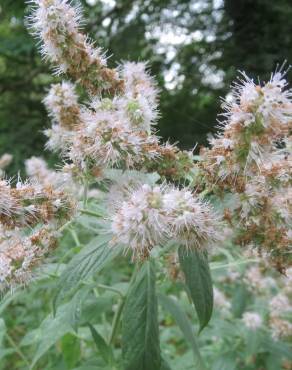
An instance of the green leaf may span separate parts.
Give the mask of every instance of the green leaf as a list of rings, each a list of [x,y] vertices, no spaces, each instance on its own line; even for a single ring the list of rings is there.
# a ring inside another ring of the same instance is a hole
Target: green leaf
[[[193,329],[192,328],[192,324],[185,313],[176,300],[173,299],[162,294],[158,294],[159,300],[164,309],[170,313],[174,318],[177,324],[181,330],[185,337],[185,338],[189,343],[193,351],[195,359],[195,363],[196,369],[205,369],[200,353]]]
[[[282,356],[286,358],[291,361],[292,361],[292,356],[291,347],[285,343],[283,342],[274,341],[274,340],[268,337],[266,337],[263,341],[263,346],[266,352],[271,354],[275,356]]]
[[[54,298],[54,311],[59,302],[71,293],[77,288],[81,281],[90,277],[101,270],[110,260],[112,260],[117,253],[117,248],[111,248],[107,245],[111,237],[107,235],[103,235],[95,238],[85,247],[70,261],[65,270],[61,275],[57,287],[57,292]]]
[[[161,362],[159,340],[157,298],[155,290],[155,271],[153,261],[146,261],[138,272],[137,276],[131,283],[126,300],[123,312],[122,329],[122,346],[125,370],[160,370]]]
[[[187,253],[185,247],[181,246],[178,251],[180,264],[184,274],[187,287],[191,298],[194,304],[200,323],[200,332],[207,325],[211,317],[213,308],[213,292],[212,281],[208,261],[207,254],[196,250],[188,250]]]
[[[166,360],[162,358],[161,361],[161,365],[160,370],[171,370],[171,369],[170,365],[166,362]]]
[[[4,319],[0,318],[0,347],[2,347],[6,332],[6,327]]]
[[[83,289],[80,289],[75,295],[71,301],[70,308],[68,311],[68,320],[73,329],[77,332],[78,328],[83,317],[83,309],[84,305],[86,307],[87,303],[86,299],[90,291],[91,290],[87,287],[83,287]],[[86,302],[86,305],[83,304]]]
[[[104,339],[97,331],[94,327],[93,325],[89,324],[88,325],[89,328],[97,348],[99,351],[102,357],[107,364],[113,364],[114,362],[114,358],[112,348],[108,345]]]
[[[45,318],[38,328],[28,333],[21,342],[22,346],[37,344],[37,348],[33,359],[32,368],[44,354],[59,340],[66,334],[71,333],[73,336],[73,328],[77,330],[79,320],[82,321],[82,308],[83,300],[89,292],[86,288],[84,292],[80,291],[75,294],[71,301],[59,307],[55,315],[52,313]]]
[[[70,302],[58,308],[56,316],[54,316],[51,314],[42,322],[39,328],[33,331],[26,336],[24,338],[21,344],[24,345],[29,345],[34,343],[38,343],[37,349],[32,362],[31,368],[33,368],[39,359],[61,338],[67,333],[71,332],[72,328],[70,323],[68,319],[68,311],[70,307],[71,302]]]
[[[64,336],[63,337],[61,341],[61,348],[63,357],[65,362],[68,369],[70,369],[74,368],[77,364],[80,357],[80,342],[78,338],[70,333],[69,333]]]
[[[236,356],[234,352],[227,352],[218,356],[215,361],[212,367],[212,370],[235,370],[237,369]]]

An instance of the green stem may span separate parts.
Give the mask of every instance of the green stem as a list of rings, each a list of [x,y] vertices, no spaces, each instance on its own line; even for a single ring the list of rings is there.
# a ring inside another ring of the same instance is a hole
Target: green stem
[[[78,236],[75,230],[71,228],[69,230],[76,245],[76,247],[80,247],[81,245],[80,241],[79,240]]]
[[[246,259],[241,261],[233,262],[225,264],[214,264],[210,263],[210,268],[211,270],[215,270],[219,269],[226,268],[233,266],[237,266],[239,265],[246,264],[254,262],[259,262],[259,259]]]
[[[97,212],[92,211],[87,209],[80,209],[80,211],[79,209],[80,213],[91,216],[99,218],[103,216],[102,215],[97,213]]]
[[[121,316],[124,306],[125,302],[125,298],[123,298],[120,302],[115,313],[112,326],[111,334],[109,339],[109,343],[110,345],[113,344],[116,334],[120,320]]]
[[[85,177],[83,182],[84,184],[83,202],[83,205],[85,209],[87,205],[88,193],[88,181],[86,177]]]
[[[123,297],[124,299],[124,296],[122,292],[115,288],[105,285],[101,284],[97,284],[97,287],[105,290],[111,291],[120,295],[122,299]]]
[[[63,232],[73,221],[74,220],[70,220],[68,221],[58,229],[58,232]]]
[[[6,334],[7,340],[8,340],[12,347],[13,347],[15,351],[19,356],[25,363],[28,367],[29,368],[30,368],[30,364],[28,360],[16,343],[14,341],[11,336],[7,333]]]

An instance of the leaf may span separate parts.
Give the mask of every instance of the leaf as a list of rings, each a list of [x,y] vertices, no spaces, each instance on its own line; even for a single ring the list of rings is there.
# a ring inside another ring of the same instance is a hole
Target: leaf
[[[274,355],[275,356],[282,356],[286,358],[291,361],[292,359],[292,355],[291,348],[286,343],[282,342],[278,342],[268,337],[265,337],[263,341],[263,346],[266,352]]]
[[[192,324],[188,318],[186,314],[180,306],[178,302],[175,300],[162,294],[158,294],[159,301],[165,310],[169,312],[174,318],[177,324],[181,330],[185,337],[185,338],[189,343],[193,351],[196,363],[195,362],[195,366],[198,366],[198,369],[205,369],[200,353],[199,349],[192,326]]]
[[[86,290],[77,292],[71,301],[59,307],[55,315],[52,313],[45,318],[38,328],[28,333],[21,342],[22,346],[37,344],[37,349],[32,364],[32,368],[44,354],[59,340],[65,335],[69,333],[73,336],[73,328],[77,331],[78,324],[82,319],[82,307],[83,301],[88,293],[87,288]]]
[[[171,370],[171,368],[168,363],[167,363],[165,359],[162,358],[161,361],[161,365],[160,370]]]
[[[113,259],[117,252],[117,248],[111,248],[107,245],[111,237],[107,235],[106,236],[102,235],[95,238],[85,247],[70,261],[65,270],[61,275],[57,287],[57,292],[54,298],[53,306],[55,311],[58,303],[76,289],[81,281],[90,277],[101,270],[109,261]]]
[[[87,298],[86,302],[87,303],[83,305],[82,310],[81,321],[80,325],[86,325],[86,323],[91,322],[96,322],[100,317],[103,312],[112,310],[112,299],[108,297],[97,297],[99,298],[93,297],[95,298]]]
[[[186,254],[185,247],[181,246],[178,251],[180,264],[184,274],[187,287],[191,298],[194,304],[200,323],[200,333],[208,323],[212,315],[213,305],[213,292],[212,281],[207,256],[207,254],[196,250],[188,250]]]
[[[131,283],[126,299],[125,306],[123,311],[122,330],[122,347],[124,362],[124,370],[160,370],[161,362],[159,340],[157,297],[155,290],[155,271],[153,261],[146,261],[142,266],[135,278]]]
[[[107,364],[113,364],[114,362],[114,358],[112,348],[108,345],[104,339],[97,331],[92,324],[88,324],[88,326],[90,330],[95,343],[97,348],[99,351],[102,357]]]
[[[88,295],[90,290],[89,287],[84,287],[77,292],[71,301],[70,308],[68,312],[68,320],[71,326],[74,330],[76,332],[77,332],[80,322],[83,317],[83,306],[88,306],[83,304],[85,302]]]
[[[51,314],[41,323],[40,327],[29,334],[28,339],[26,335],[23,340],[21,344],[24,345],[29,345],[34,343],[38,343],[37,349],[32,362],[31,368],[33,368],[39,359],[61,338],[67,333],[70,333],[72,330],[70,322],[68,319],[68,311],[70,307],[71,302],[70,302],[58,308],[56,316],[54,316]]]
[[[80,357],[80,343],[79,339],[75,336],[69,333],[64,336],[63,337],[61,341],[61,348],[63,357],[65,362],[68,369],[72,369],[77,364]]]
[[[4,319],[0,318],[0,347],[2,347],[6,332],[6,327]]]
[[[222,354],[216,358],[212,367],[212,370],[235,370],[237,369],[236,356],[234,352],[227,352],[223,354]]]

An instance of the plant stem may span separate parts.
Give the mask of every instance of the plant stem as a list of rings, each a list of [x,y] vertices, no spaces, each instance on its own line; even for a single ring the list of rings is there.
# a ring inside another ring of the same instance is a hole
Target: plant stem
[[[81,244],[79,240],[78,236],[75,230],[71,228],[69,230],[75,243],[78,248],[79,246],[80,248]]]
[[[74,220],[70,220],[68,221],[62,226],[58,229],[58,232],[63,232],[73,221]]]
[[[85,209],[87,205],[88,193],[88,179],[85,177],[83,182],[84,184],[83,202],[83,205]]]
[[[241,264],[246,264],[254,262],[258,262],[260,260],[258,259],[245,259],[247,260],[243,260],[229,263],[225,264],[219,264],[213,263],[215,264],[210,263],[210,268],[211,270],[215,270],[229,267],[234,266],[243,265]]]
[[[97,213],[97,212],[92,211],[87,209],[80,209],[80,211],[79,209],[80,213],[91,216],[99,218],[103,216],[102,215]]]
[[[115,338],[118,327],[120,320],[123,308],[124,308],[125,300],[125,298],[122,298],[119,304],[115,313],[113,321],[111,334],[109,339],[109,343],[110,345],[114,343],[113,342]]]
[[[105,290],[111,291],[120,295],[122,299],[123,297],[124,299],[124,296],[122,292],[117,289],[106,285],[100,284],[98,284],[97,287]]]
[[[6,334],[7,339],[11,345],[15,350],[15,351],[19,356],[25,363],[28,367],[29,368],[30,368],[30,364],[28,360],[19,347],[14,341],[12,337],[7,333]]]

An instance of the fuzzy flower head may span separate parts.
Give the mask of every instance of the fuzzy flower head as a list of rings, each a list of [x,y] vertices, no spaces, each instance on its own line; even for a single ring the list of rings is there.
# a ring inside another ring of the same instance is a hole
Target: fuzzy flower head
[[[75,92],[74,85],[68,82],[63,81],[62,83],[58,84],[52,85],[48,94],[44,100],[45,105],[48,111],[54,122],[67,129],[73,128],[78,122],[80,111],[79,113],[78,98]]]
[[[129,246],[135,254],[147,256],[150,250],[156,245],[162,245],[171,240],[177,241],[178,244],[187,246],[185,248],[198,248],[203,249],[217,239],[217,233],[218,221],[206,204],[199,201],[194,194],[188,191],[176,189],[167,185],[158,186],[142,185],[129,194],[128,198],[117,205],[116,212],[112,219],[112,231],[114,235],[114,241]]]
[[[41,50],[43,56],[55,65],[58,73],[65,73],[75,80],[82,84],[90,93],[97,93],[104,89],[115,91],[123,90],[123,82],[120,80],[116,71],[111,69],[106,68],[106,60],[103,54],[99,48],[95,48],[85,35],[80,32],[79,27],[81,20],[81,9],[77,6],[73,6],[69,0],[30,0],[34,6],[34,10],[29,20],[31,25],[32,33],[40,39],[42,45]]]
[[[278,316],[282,314],[282,313],[291,312],[292,312],[292,306],[290,300],[289,302],[289,297],[282,293],[278,293],[277,295],[272,298],[269,304],[270,311],[272,316]]]
[[[7,181],[1,181],[0,184],[1,188],[0,203],[0,224],[8,229],[12,229],[16,227],[33,227],[40,223],[48,224],[49,223],[53,223],[58,224],[72,216],[75,208],[75,202],[64,192],[59,190],[55,190],[51,185],[47,186],[41,185],[40,183],[28,182],[23,183],[19,181],[16,185],[16,187],[12,187]]]
[[[263,323],[261,316],[258,313],[254,312],[245,312],[242,319],[245,326],[249,329],[254,331],[261,327]]]
[[[117,100],[117,104],[121,107],[120,111],[124,113],[129,121],[130,120],[133,129],[144,130],[147,132],[151,132],[151,125],[155,124],[158,117],[157,105],[158,97],[157,99],[158,91],[154,80],[147,71],[147,64],[140,62],[138,63],[128,62],[121,65],[120,72],[125,84],[125,93],[123,98]]]
[[[164,208],[169,218],[172,225],[171,230],[173,236],[178,242],[180,244],[184,245],[190,249],[193,245],[197,248],[201,247],[205,248],[206,244],[211,243],[214,241],[218,240],[218,235],[217,231],[219,224],[218,220],[208,204],[203,202],[188,189],[183,189],[171,188],[164,196]]]
[[[134,256],[147,257],[151,249],[156,245],[162,244],[165,240],[168,234],[169,230],[168,220],[163,211],[163,190],[158,186],[153,188],[146,184],[131,193],[128,200],[122,202],[112,218],[112,231],[114,235],[114,242],[121,243],[127,246],[127,248],[132,250]]]
[[[12,288],[18,284],[25,284],[32,278],[32,269],[56,244],[56,235],[53,230],[48,225],[36,231],[29,236],[22,235],[20,230],[16,229],[12,231],[2,230],[1,228],[0,245],[0,291],[4,290],[9,287]]]
[[[42,158],[36,157],[32,157],[25,161],[25,166],[26,172],[32,182],[38,183],[45,187],[52,187],[56,190],[66,190],[66,192],[70,194],[75,193],[77,194],[77,184],[74,183],[72,177],[70,173],[66,173],[63,171],[56,171],[49,169],[47,164]]]
[[[219,309],[223,314],[227,314],[230,311],[231,307],[231,303],[226,296],[222,291],[215,287],[214,287],[213,291],[214,295],[214,302],[215,306],[219,308]]]
[[[237,84],[235,82],[230,99],[223,104],[225,112],[221,115],[225,118],[221,124],[222,131],[216,138],[211,140],[211,149],[203,149],[201,154],[203,158],[202,165],[211,183],[219,182],[223,185],[230,187],[242,188],[245,177],[253,177],[262,171],[266,158],[277,150],[277,142],[281,141],[285,142],[292,127],[292,90],[287,88],[287,84],[284,73],[278,72],[273,74],[269,82],[257,85],[244,74]]]
[[[102,168],[107,167],[122,166],[130,168],[146,159],[153,160],[157,155],[158,138],[153,135],[146,135],[141,132],[133,130],[128,124],[128,122],[120,119],[115,112],[109,111],[99,111],[93,112],[85,111],[82,116],[83,125],[80,126],[75,135],[68,156],[73,162],[78,164],[78,167],[83,168],[86,164],[91,163]]]

